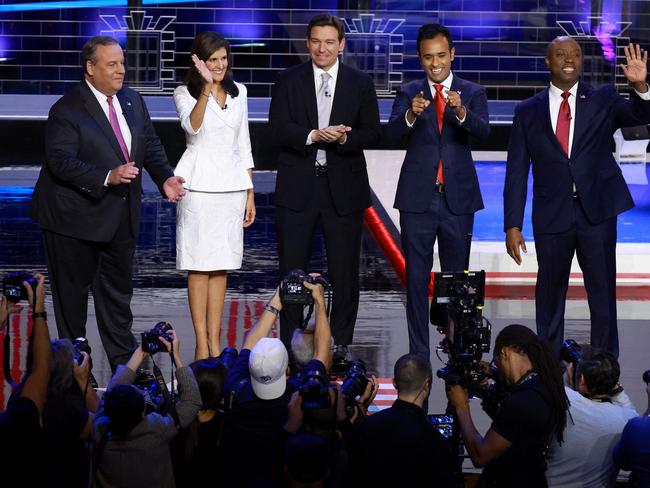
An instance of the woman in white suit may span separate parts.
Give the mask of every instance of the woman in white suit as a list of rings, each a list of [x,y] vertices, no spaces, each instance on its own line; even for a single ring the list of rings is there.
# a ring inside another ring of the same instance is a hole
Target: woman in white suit
[[[231,66],[231,53],[228,41],[217,32],[204,32],[197,35],[192,44],[190,69],[185,84],[177,87],[174,93],[174,100],[186,138],[187,148],[176,167],[175,174],[185,179],[186,195],[177,208],[177,269],[188,270],[188,300],[196,337],[195,360],[220,355],[220,329],[226,289],[226,270],[240,269],[243,255],[243,228],[251,225],[255,218],[255,209],[252,176],[253,163],[249,132],[246,87],[233,81]]]

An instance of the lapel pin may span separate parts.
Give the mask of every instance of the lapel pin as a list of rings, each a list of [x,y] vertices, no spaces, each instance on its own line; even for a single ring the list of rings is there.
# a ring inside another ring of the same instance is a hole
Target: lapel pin
[[[587,97],[584,95],[580,95],[581,100],[582,99],[585,99]]]
[[[127,100],[126,104],[127,106],[131,106],[131,102]]]

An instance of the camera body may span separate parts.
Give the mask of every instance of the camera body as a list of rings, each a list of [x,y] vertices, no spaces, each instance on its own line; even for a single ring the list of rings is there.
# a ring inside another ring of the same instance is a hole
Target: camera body
[[[149,331],[141,333],[141,346],[143,351],[150,354],[154,354],[160,352],[165,352],[166,350],[164,344],[158,339],[162,338],[171,343],[173,342],[173,338],[168,332],[174,328],[168,322],[159,322]]]
[[[341,386],[341,392],[347,405],[353,404],[357,399],[363,395],[369,382],[367,374],[367,369],[364,361],[360,359],[354,359],[349,361],[344,379]]]
[[[283,305],[313,305],[314,301],[310,290],[304,286],[303,282],[317,284],[322,284],[325,288],[329,288],[329,283],[321,276],[314,277],[299,269],[294,269],[287,274],[282,280],[280,288],[280,297]]]
[[[333,435],[336,427],[336,416],[335,403],[333,403],[330,393],[334,388],[329,381],[329,377],[316,369],[311,370],[303,370],[298,377],[299,381],[299,394],[302,398],[303,424],[305,430],[312,433],[326,437]]]
[[[72,342],[75,352],[74,360],[76,361],[78,365],[82,364],[84,358],[81,352],[86,352],[89,357],[90,365],[90,369],[92,369],[91,348],[88,339],[84,337],[76,337]]]
[[[28,300],[27,290],[23,287],[23,282],[28,282],[32,288],[33,291],[35,291],[37,284],[36,278],[30,274],[21,272],[11,272],[4,275],[3,280],[3,295],[10,301],[15,303],[24,300]]]
[[[576,366],[579,362],[582,356],[582,348],[575,340],[571,339],[565,339],[563,343],[562,347],[560,351],[560,359],[568,364],[570,363]]]

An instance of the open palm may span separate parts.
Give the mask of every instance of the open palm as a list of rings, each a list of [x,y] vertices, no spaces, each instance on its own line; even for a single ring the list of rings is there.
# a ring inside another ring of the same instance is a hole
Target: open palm
[[[639,44],[631,44],[624,48],[627,65],[620,65],[621,68],[625,76],[630,83],[646,82],[647,72],[648,51],[644,51],[642,56]]]
[[[191,58],[193,62],[195,67],[206,83],[212,83],[213,80],[211,71],[208,68],[204,61],[199,59],[196,54],[192,54]]]

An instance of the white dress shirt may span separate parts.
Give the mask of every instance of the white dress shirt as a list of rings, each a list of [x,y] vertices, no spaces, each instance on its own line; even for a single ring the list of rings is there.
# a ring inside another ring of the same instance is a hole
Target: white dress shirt
[[[329,92],[333,101],[334,98],[337,78],[339,66],[338,58],[335,63],[327,72],[331,77],[329,81]],[[326,71],[312,63],[313,70],[314,76],[314,84],[316,93],[318,94],[321,86],[322,80],[321,75]],[[312,138],[312,134],[316,130],[312,130],[308,135],[306,145],[310,145],[313,144]],[[322,129],[320,126],[318,129]]]

